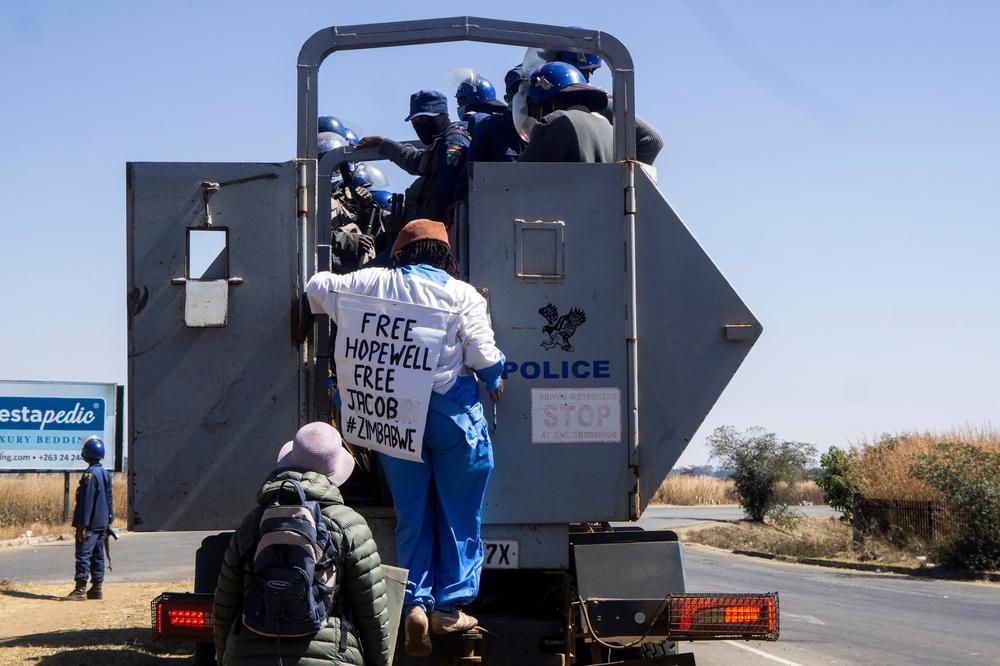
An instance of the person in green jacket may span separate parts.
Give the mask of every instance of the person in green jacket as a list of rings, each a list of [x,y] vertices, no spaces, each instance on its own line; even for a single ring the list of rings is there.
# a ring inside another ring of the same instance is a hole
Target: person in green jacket
[[[317,422],[304,425],[279,453],[277,467],[267,478],[257,497],[258,507],[251,511],[230,540],[214,596],[214,636],[217,662],[222,666],[272,666],[281,662],[301,666],[389,666],[390,621],[386,585],[378,551],[370,530],[363,517],[345,505],[338,487],[347,480],[354,468],[354,459],[343,446],[339,432],[328,423]],[[300,483],[308,500],[318,501],[338,555],[335,599],[340,599],[348,621],[342,621],[342,614],[331,613],[324,627],[310,638],[270,638],[255,633],[242,625],[242,602],[250,574],[244,554],[255,540],[262,511],[274,498],[282,482],[290,479]]]

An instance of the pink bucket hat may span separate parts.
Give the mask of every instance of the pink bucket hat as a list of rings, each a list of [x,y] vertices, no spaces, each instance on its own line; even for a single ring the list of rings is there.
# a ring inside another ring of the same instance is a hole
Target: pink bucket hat
[[[343,445],[341,435],[337,429],[325,422],[312,422],[300,428],[292,441],[285,443],[278,453],[277,467],[293,467],[315,472],[328,476],[335,485],[340,486],[349,478],[355,468],[355,460]]]

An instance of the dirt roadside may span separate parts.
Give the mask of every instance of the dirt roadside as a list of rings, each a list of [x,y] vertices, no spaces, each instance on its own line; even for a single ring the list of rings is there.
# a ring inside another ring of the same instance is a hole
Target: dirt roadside
[[[98,664],[102,666],[146,666],[187,663],[190,659],[190,651],[155,645],[150,639],[150,601],[164,590],[183,591],[192,589],[194,582],[187,580],[168,583],[119,583],[107,585],[103,601],[65,601],[61,598],[69,591],[68,585],[0,583],[0,664],[43,664],[47,666],[70,666]]]

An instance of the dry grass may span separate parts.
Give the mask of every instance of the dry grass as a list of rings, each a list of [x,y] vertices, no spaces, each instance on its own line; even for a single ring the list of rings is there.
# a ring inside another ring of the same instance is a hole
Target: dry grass
[[[652,503],[689,506],[694,505],[708,505],[735,504],[736,500],[733,480],[721,480],[710,476],[690,475],[669,475],[657,490],[652,499]]]
[[[733,481],[698,475],[670,475],[660,486],[652,499],[652,503],[685,506],[738,504]],[[790,504],[820,504],[824,501],[822,491],[813,481],[801,481],[780,491],[782,500]]]
[[[29,530],[36,535],[57,533],[69,531],[69,526],[62,519],[64,487],[63,474],[54,473],[50,474],[0,474],[0,539],[15,538]],[[125,474],[113,474],[113,484],[115,515],[119,517],[119,524],[123,523],[127,505],[127,480]],[[72,512],[76,489],[80,474],[71,474],[70,496],[70,511]]]
[[[803,480],[779,490],[782,501],[790,505],[817,505],[825,503],[822,489],[813,481],[809,480]]]
[[[966,443],[993,450],[1000,450],[1000,432],[988,424],[980,427],[966,426],[942,432],[906,432],[893,435],[884,435],[876,439],[863,439],[853,444],[851,471],[862,494],[869,498],[907,500],[935,500],[940,499],[936,491],[923,482],[910,475],[910,469],[917,456],[932,452],[936,444],[944,442]]]
[[[120,583],[106,586],[104,601],[65,602],[60,597],[68,592],[67,585],[13,584],[0,585],[0,664],[48,664],[57,665],[100,664],[104,666],[129,666],[189,663],[191,646],[160,646],[153,643],[150,636],[150,601],[165,589],[180,591],[193,589],[191,580],[171,583],[138,584]]]
[[[706,527],[702,526],[682,528],[678,530],[683,541],[702,544],[730,550],[739,549],[771,553],[798,558],[820,558],[915,566],[919,564],[917,556],[930,556],[930,549],[914,543],[906,549],[901,549],[873,540],[859,546],[852,543],[852,531],[850,526],[834,517],[803,517],[790,527],[779,528],[770,524],[763,524],[744,521]]]

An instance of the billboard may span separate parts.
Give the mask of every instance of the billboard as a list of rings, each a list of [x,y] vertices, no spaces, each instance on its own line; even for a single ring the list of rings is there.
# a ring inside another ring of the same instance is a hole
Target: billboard
[[[104,466],[111,470],[121,470],[121,428],[123,389],[115,384],[60,382],[0,381],[0,472],[47,471],[78,471],[86,465],[80,458],[81,440],[88,435],[96,435],[104,441],[106,450]]]

